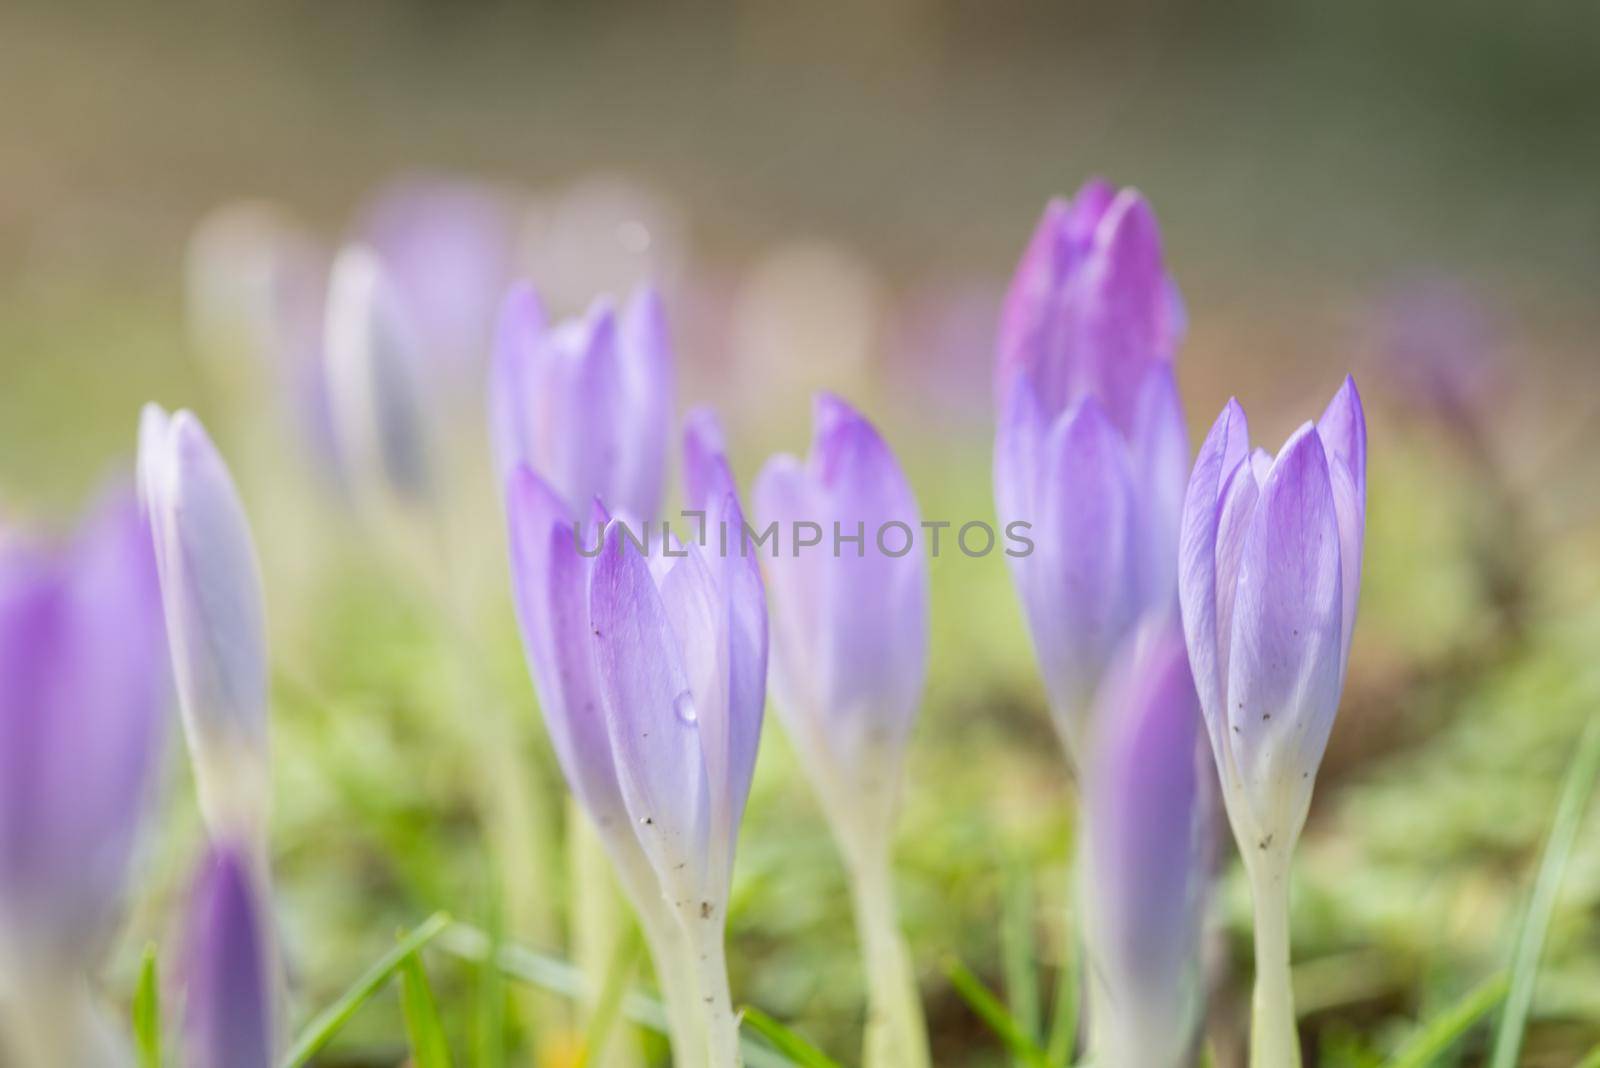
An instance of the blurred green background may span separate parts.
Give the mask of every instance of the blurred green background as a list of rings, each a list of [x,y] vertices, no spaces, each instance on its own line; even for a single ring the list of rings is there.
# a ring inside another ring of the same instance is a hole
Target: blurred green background
[[[747,479],[771,450],[804,450],[811,388],[826,384],[864,405],[899,449],[928,516],[991,518],[989,380],[994,303],[1045,201],[1096,173],[1143,190],[1154,203],[1192,322],[1179,371],[1195,440],[1231,393],[1268,443],[1316,413],[1348,369],[1361,381],[1372,422],[1368,558],[1351,678],[1300,856],[1294,926],[1302,1021],[1317,1065],[1372,1065],[1424,1017],[1500,967],[1575,738],[1600,706],[1600,365],[1600,8],[1584,3],[1380,2],[886,3],[49,3],[0,5],[0,515],[63,522],[107,472],[130,465],[140,403],[194,406],[232,460],[261,543],[274,636],[279,900],[302,1013],[326,1002],[391,943],[394,929],[441,907],[559,957],[583,956],[563,794],[538,725],[505,589],[498,509],[481,456],[459,468],[458,567],[445,579],[422,577],[330,493],[257,380],[198,353],[185,322],[185,248],[206,213],[241,196],[276,201],[330,243],[382,182],[419,169],[491,181],[556,213],[622,193],[652,206],[653,237],[668,240],[681,404],[717,403]],[[1049,999],[1067,939],[1073,789],[1049,729],[1025,631],[1002,562],[955,557],[935,563],[935,655],[927,707],[914,743],[900,852],[901,895],[941,1065],[1004,1064],[1003,1050],[950,989],[941,962],[956,953],[998,990]],[[741,850],[730,936],[735,995],[795,1024],[838,1056],[855,1057],[862,1009],[854,941],[838,861],[775,718],[770,721]],[[1562,889],[1523,1064],[1568,1068],[1600,1040],[1600,821],[1589,820]],[[143,943],[166,942],[199,833],[178,747],[111,989],[120,998]],[[1218,893],[1211,1037],[1219,1065],[1239,1064],[1250,948],[1244,889],[1230,869]],[[518,993],[506,1009],[507,1064],[569,1064],[583,1024],[564,1001]],[[505,729],[532,775],[512,792],[529,845],[507,857],[483,828],[482,735]],[[323,1064],[397,1064],[405,1049],[393,998],[363,1009]],[[446,958],[433,963],[454,1038],[486,1064],[483,978]],[[1482,1063],[1483,1035],[1473,1034],[1453,1064]],[[441,584],[460,615],[440,623]]]

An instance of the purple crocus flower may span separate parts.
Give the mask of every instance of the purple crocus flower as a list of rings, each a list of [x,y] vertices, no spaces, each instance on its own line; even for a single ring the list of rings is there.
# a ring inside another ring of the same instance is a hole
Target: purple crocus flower
[[[1183,514],[1180,596],[1187,643],[1230,823],[1244,860],[1254,896],[1256,972],[1252,1064],[1291,1067],[1300,1063],[1290,980],[1289,868],[1342,691],[1355,618],[1364,534],[1366,474],[1366,422],[1354,383],[1348,377],[1317,423],[1301,426],[1274,459],[1262,450],[1251,451],[1244,411],[1231,400],[1199,450]]]
[[[1262,450],[1251,451],[1245,412],[1231,400],[1212,428],[1197,458],[1184,512],[1180,592],[1185,629],[1199,692],[1231,816],[1247,854],[1271,848],[1290,849],[1306,816],[1314,777],[1330,732],[1343,683],[1359,592],[1365,514],[1366,438],[1364,413],[1353,380],[1347,379],[1318,422],[1302,425],[1274,458]]]
[[[996,381],[1000,420],[996,443],[995,478],[998,511],[1004,524],[1029,523],[1034,550],[1011,561],[1060,734],[1075,761],[1082,758],[1093,694],[1116,645],[1146,610],[1169,607],[1175,586],[1177,533],[1188,461],[1187,432],[1171,364],[1184,327],[1181,305],[1164,265],[1154,216],[1140,194],[1092,180],[1073,200],[1050,203],[1012,282],[999,329]]]
[[[496,304],[512,277],[520,225],[518,199],[490,185],[457,178],[411,174],[382,187],[360,214],[356,229],[357,240],[377,253],[401,293],[430,361],[430,366],[481,368],[490,346]]]
[[[803,754],[822,799],[845,831],[858,829],[866,841],[848,843],[874,853],[885,847],[892,827],[904,749],[920,703],[927,667],[929,638],[927,561],[916,539],[921,526],[915,498],[891,450],[868,421],[838,397],[824,393],[815,398],[812,449],[805,463],[790,455],[774,456],[762,471],[753,494],[759,522],[786,531],[807,520],[822,526],[824,542],[810,551],[779,552],[766,564],[774,612],[773,690],[787,730]],[[832,546],[835,533],[862,541]]]
[[[697,545],[654,543],[647,559],[596,501],[590,509],[592,535],[585,538],[563,495],[524,463],[514,469],[506,490],[515,598],[525,649],[556,755],[571,788],[595,824],[649,939],[672,1016],[675,1048],[693,1064],[703,1028],[698,1018],[707,1011],[729,1013],[725,974],[717,978],[722,959],[721,938],[736,835],[750,783],[763,706],[766,660],[765,606],[754,556],[710,554]],[[714,423],[701,413],[691,417],[685,447],[690,506],[706,514],[708,527],[742,533],[742,517]]]
[[[160,595],[148,529],[131,492],[118,490],[90,516],[72,542],[63,546],[44,545],[19,532],[0,538],[0,997],[15,982],[35,989],[90,970],[119,919],[126,873],[137,830],[159,763],[168,690]]]
[[[707,513],[708,545],[660,543],[648,557],[629,543],[622,523],[609,523],[589,580],[589,608],[605,717],[623,798],[641,843],[674,902],[695,915],[719,915],[726,900],[736,838],[753,772],[765,697],[767,638],[764,592],[755,554],[740,551],[745,526],[731,475],[718,447],[715,425],[702,413],[690,417],[686,449],[690,508]],[[729,532],[729,552],[717,549],[723,529]]]
[[[276,1061],[276,1016],[272,936],[261,880],[251,866],[248,849],[225,843],[213,844],[202,861],[189,902],[184,963],[184,1063],[190,1068],[270,1068]]]
[[[502,312],[490,378],[490,423],[495,462],[503,482],[518,463],[525,463],[545,477],[574,509],[584,510],[597,498],[618,514],[646,522],[656,516],[662,497],[665,451],[672,415],[671,348],[659,295],[649,286],[636,291],[618,314],[608,299],[597,300],[583,317],[550,327],[533,288],[521,284],[510,293]]]
[[[203,816],[214,835],[236,835],[264,849],[270,794],[267,649],[260,571],[248,522],[231,475],[196,416],[184,410],[171,416],[154,404],[146,405],[141,419],[139,453],[140,490],[153,539],[177,688]]]
[[[1096,702],[1093,759],[1085,769],[1083,872],[1084,937],[1090,962],[1090,1041],[1095,1064],[1172,1068],[1190,1063],[1202,1000],[1198,962],[1203,921],[1209,837],[1198,764],[1201,759],[1201,713],[1178,619],[1170,612],[1151,615],[1127,638],[1107,673]]]

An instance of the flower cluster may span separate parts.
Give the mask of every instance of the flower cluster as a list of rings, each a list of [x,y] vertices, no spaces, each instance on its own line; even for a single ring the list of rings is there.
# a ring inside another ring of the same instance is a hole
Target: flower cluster
[[[448,518],[454,452],[444,408],[478,391],[442,388],[484,368],[488,445],[505,515],[514,610],[550,747],[638,919],[661,987],[676,1062],[725,1068],[742,1062],[724,947],[739,834],[756,769],[770,670],[775,707],[835,838],[851,888],[869,993],[864,1055],[867,1068],[923,1068],[932,1063],[913,955],[899,929],[892,867],[897,811],[930,660],[930,553],[908,539],[931,526],[890,443],[864,413],[829,392],[815,397],[809,454],[772,456],[753,483],[748,520],[718,418],[701,407],[683,421],[684,515],[697,517],[701,536],[682,540],[662,523],[675,376],[665,300],[651,284],[554,323],[532,284],[511,282],[501,202],[483,192],[418,188],[394,192],[364,218],[360,239],[327,261],[301,244],[223,279],[212,272],[240,235],[219,229],[197,248],[198,334],[245,317],[258,344],[312,354],[326,439],[350,488],[382,517]],[[1100,1068],[1183,1068],[1194,1063],[1205,992],[1199,955],[1217,830],[1225,815],[1244,860],[1256,916],[1255,1068],[1294,1068],[1299,1057],[1289,980],[1288,871],[1341,695],[1359,596],[1366,502],[1366,420],[1353,381],[1274,455],[1251,447],[1242,407],[1230,400],[1193,461],[1174,366],[1186,319],[1146,200],[1098,181],[1048,207],[1012,281],[997,337],[994,490],[1011,568],[1060,740],[1081,791],[1079,939],[1088,956],[1088,1054]],[[126,1064],[126,1037],[95,1008],[87,987],[119,916],[141,810],[157,774],[170,670],[208,841],[193,884],[182,967],[185,1064],[267,1068],[283,1054],[288,984],[272,915],[270,676],[264,584],[244,501],[222,456],[195,415],[146,406],[138,430],[138,499],[119,489],[66,544],[0,531],[0,986],[7,1064]],[[751,552],[727,539],[777,529],[834,531],[833,552]],[[318,284],[287,286],[286,264],[305,266]],[[904,551],[885,549],[883,530],[905,531]]]

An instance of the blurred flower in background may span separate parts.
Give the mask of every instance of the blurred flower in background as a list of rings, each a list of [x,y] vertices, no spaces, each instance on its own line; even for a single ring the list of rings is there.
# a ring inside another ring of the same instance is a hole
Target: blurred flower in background
[[[169,691],[160,597],[150,535],[132,492],[118,487],[99,503],[68,542],[55,546],[20,533],[0,538],[0,1024],[0,1049],[24,1065],[103,1064],[121,1041],[91,1003],[89,985],[122,915],[130,859],[159,771]]]

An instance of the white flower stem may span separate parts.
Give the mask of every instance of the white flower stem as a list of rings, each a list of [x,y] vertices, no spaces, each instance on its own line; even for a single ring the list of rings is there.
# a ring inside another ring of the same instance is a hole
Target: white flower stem
[[[1246,843],[1259,852],[1248,866],[1254,905],[1255,979],[1254,984],[1250,1068],[1299,1068],[1301,1061],[1290,965],[1289,884],[1290,850],[1288,844],[1266,841],[1264,848],[1261,842]]]
[[[733,1010],[726,964],[724,920],[717,912],[695,906],[682,914],[682,921],[686,933],[694,978],[693,988],[700,1000],[700,1012],[705,1024],[706,1046],[704,1064],[709,1068],[742,1068],[738,1020]]]
[[[926,1068],[930,1062],[925,1024],[918,986],[907,944],[899,928],[887,848],[868,851],[850,862],[850,879],[858,936],[861,941],[868,989],[868,1004],[864,1051],[864,1068]]]

